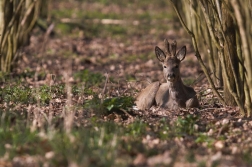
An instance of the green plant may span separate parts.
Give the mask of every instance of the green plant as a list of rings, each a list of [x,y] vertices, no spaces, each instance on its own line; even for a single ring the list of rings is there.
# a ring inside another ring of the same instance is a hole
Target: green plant
[[[146,133],[147,125],[147,124],[140,120],[137,120],[127,126],[126,130],[126,134],[129,136],[136,137],[138,137]]]
[[[170,134],[171,132],[171,126],[168,121],[164,118],[162,118],[158,123],[156,126],[158,128],[154,130],[157,131],[158,135],[159,138],[163,140],[165,140],[169,138],[170,136],[169,132]]]
[[[121,96],[123,97],[118,97],[108,98],[103,101],[103,105],[108,111],[117,110],[123,109],[127,110],[128,108],[132,107],[132,106],[134,102],[134,98],[130,96]]]
[[[97,118],[90,122],[91,126],[87,127],[73,128],[71,132],[67,134],[64,130],[64,126],[58,126],[52,133],[52,127],[48,126],[48,122],[45,122],[45,125],[36,130],[31,130],[27,123],[34,120],[28,119],[27,115],[19,114],[10,111],[2,112],[1,110],[0,115],[0,152],[0,156],[8,155],[9,160],[17,156],[25,156],[23,155],[35,156],[44,155],[48,152],[53,152],[55,158],[47,160],[47,163],[54,166],[65,166],[66,164],[75,163],[80,165],[97,166],[114,166],[117,154],[116,150],[118,142],[117,136],[123,135],[123,131],[120,126],[116,126],[114,122],[98,122]],[[55,119],[62,120],[56,117]]]
[[[208,147],[212,147],[213,144],[215,140],[211,137],[206,135],[207,134],[201,133],[200,133],[196,139],[195,142],[198,143],[206,143]]]
[[[102,110],[101,107],[101,99],[97,96],[99,95],[94,94],[92,99],[88,100],[87,99],[84,103],[84,108],[90,111],[94,111],[99,112]]]
[[[102,74],[98,73],[91,72],[88,70],[83,70],[81,71],[80,71],[74,74],[74,78],[77,79],[78,79],[82,82],[85,82],[85,86],[89,86],[87,87],[100,84],[105,80],[105,78]]]
[[[250,147],[249,149],[245,149],[242,154],[241,157],[243,161],[245,161],[248,166],[251,166],[252,164],[251,156],[252,150]]]
[[[21,103],[26,103],[24,104],[30,103],[34,103],[35,99],[34,98],[33,99],[31,95],[32,89],[27,86],[19,84],[11,85],[1,88],[0,87],[0,92],[2,97],[1,98],[4,102]]]
[[[37,96],[37,100],[41,102],[43,104],[49,104],[49,103],[52,98],[52,94],[50,86],[44,85],[40,87],[39,86],[39,91],[35,93],[39,93],[35,96]]]
[[[184,136],[182,135],[193,135],[196,131],[197,133],[197,131],[194,126],[196,123],[198,119],[198,117],[193,115],[187,114],[189,115],[187,115],[183,118],[179,117],[175,123],[175,130],[176,134],[180,136],[180,135]]]
[[[0,114],[1,117],[0,122],[1,127],[0,128],[0,139],[1,137],[0,144],[0,156],[4,156],[3,155],[8,153],[10,159],[18,155],[19,156],[24,155],[28,153],[32,155],[37,154],[39,154],[43,153],[43,147],[37,147],[39,144],[41,140],[37,134],[36,130],[35,132],[30,131],[29,127],[26,127],[27,119],[26,114],[22,114],[17,112],[5,111],[6,112],[1,111]]]

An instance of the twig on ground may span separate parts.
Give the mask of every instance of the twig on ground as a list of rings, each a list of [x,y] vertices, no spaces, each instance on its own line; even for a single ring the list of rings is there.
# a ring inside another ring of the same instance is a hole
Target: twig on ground
[[[134,117],[128,113],[125,109],[121,108],[119,109],[124,112],[126,115],[132,119]]]

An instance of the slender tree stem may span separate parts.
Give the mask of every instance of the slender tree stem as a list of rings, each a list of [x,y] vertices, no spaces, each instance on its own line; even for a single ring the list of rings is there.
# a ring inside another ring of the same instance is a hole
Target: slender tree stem
[[[198,50],[198,47],[196,39],[194,33],[191,31],[189,29],[186,25],[181,16],[181,15],[178,10],[176,6],[173,1],[174,0],[170,0],[171,4],[172,4],[175,11],[183,27],[186,31],[192,38],[193,45],[196,53],[195,55],[201,66],[203,71],[207,78],[208,82],[209,82],[212,89],[214,93],[218,98],[222,104],[226,104],[224,100],[219,93],[216,88],[205,65]]]

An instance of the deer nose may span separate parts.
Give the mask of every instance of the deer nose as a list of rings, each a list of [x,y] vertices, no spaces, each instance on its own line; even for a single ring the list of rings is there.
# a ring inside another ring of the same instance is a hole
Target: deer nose
[[[168,74],[167,77],[170,78],[175,78],[175,74],[173,72],[172,74]]]
[[[175,74],[173,72],[172,74],[168,74],[167,77],[167,81],[173,82],[175,79]]]

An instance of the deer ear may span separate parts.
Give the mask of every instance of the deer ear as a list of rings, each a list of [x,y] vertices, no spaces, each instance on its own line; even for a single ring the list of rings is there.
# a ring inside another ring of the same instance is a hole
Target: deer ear
[[[186,46],[183,46],[178,52],[176,55],[177,58],[181,61],[185,58],[186,54]]]
[[[155,48],[155,53],[157,58],[160,62],[164,62],[164,61],[166,58],[166,56],[164,52],[157,46]]]

